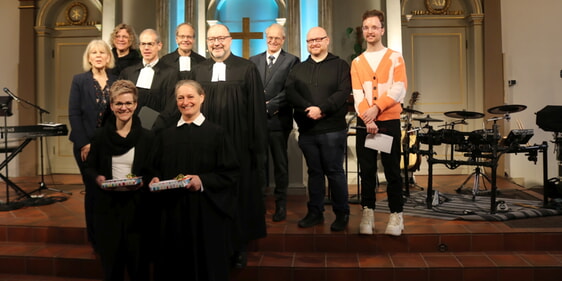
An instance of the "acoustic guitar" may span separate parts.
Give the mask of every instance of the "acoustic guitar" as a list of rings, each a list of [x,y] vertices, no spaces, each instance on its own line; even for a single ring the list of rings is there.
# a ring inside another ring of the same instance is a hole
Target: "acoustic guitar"
[[[408,171],[414,171],[419,169],[421,162],[421,155],[416,153],[412,152],[413,148],[418,146],[418,141],[415,132],[409,132],[409,143],[406,143],[406,135],[408,130],[410,126],[407,126],[406,130],[402,130],[401,137],[402,144],[401,149],[402,155],[404,155],[404,148],[406,144],[409,149],[408,162]],[[419,98],[419,92],[415,91],[417,92],[413,92],[408,104],[407,108],[413,109],[412,108]],[[405,165],[404,157],[401,157],[400,167],[402,171]],[[407,113],[407,124],[411,124],[411,113]]]

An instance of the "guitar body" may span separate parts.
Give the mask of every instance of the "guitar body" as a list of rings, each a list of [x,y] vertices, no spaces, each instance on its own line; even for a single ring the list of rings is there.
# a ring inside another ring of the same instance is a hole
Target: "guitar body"
[[[407,117],[406,121],[407,121],[406,131],[402,131],[401,138],[401,142],[402,144],[401,149],[402,155],[400,165],[401,170],[404,170],[405,166],[405,162],[404,158],[408,156],[408,165],[407,170],[412,171],[419,170],[421,162],[421,155],[416,153],[412,153],[413,147],[418,147],[418,142],[416,136],[416,134],[412,133],[407,133],[411,128],[411,113],[409,113],[405,116]],[[413,92],[409,102],[408,108],[412,109],[414,104],[415,104],[419,97],[419,92],[415,91],[417,92]],[[409,149],[408,155],[405,155],[405,149],[406,145]],[[406,134],[408,134],[409,139],[409,143],[406,143]]]
[[[414,171],[419,170],[419,168],[421,164],[421,159],[422,159],[421,155],[414,153],[411,152],[411,149],[415,146],[417,146],[417,139],[415,134],[410,133],[409,138],[408,148],[410,149],[410,152],[407,157],[408,157],[408,171]],[[403,156],[405,152],[404,149],[404,145],[406,145],[406,131],[402,131],[401,139],[402,141],[402,154]],[[401,157],[400,165],[400,169],[403,170],[405,167],[405,162],[404,157]]]

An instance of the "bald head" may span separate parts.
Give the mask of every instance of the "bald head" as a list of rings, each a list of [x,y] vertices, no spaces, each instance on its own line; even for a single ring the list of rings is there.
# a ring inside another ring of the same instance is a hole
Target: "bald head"
[[[313,27],[308,31],[306,40],[307,44],[307,48],[312,58],[316,61],[321,61],[327,56],[328,52],[328,47],[330,40],[325,29],[321,27]]]

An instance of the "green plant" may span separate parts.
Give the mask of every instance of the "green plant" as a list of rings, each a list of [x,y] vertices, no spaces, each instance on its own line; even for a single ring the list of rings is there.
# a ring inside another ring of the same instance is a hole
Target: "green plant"
[[[355,41],[353,47],[353,53],[350,57],[350,60],[352,60],[366,50],[363,46],[363,44],[364,40],[362,34],[362,30],[360,26],[354,28],[350,27],[347,28],[346,31],[347,38],[353,38]]]

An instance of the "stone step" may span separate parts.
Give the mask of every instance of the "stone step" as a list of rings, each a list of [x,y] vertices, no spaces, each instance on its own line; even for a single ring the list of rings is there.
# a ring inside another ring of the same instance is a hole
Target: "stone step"
[[[289,281],[312,280],[325,281],[336,280],[342,281],[351,280],[500,280],[557,280],[562,274],[562,251],[520,251],[402,252],[377,253],[361,252],[309,252],[303,251],[295,252],[255,251],[249,253],[247,269],[232,271],[231,281],[253,280],[258,281],[267,281],[284,280]],[[0,242],[0,271],[9,278],[16,276],[22,278],[12,280],[44,280],[42,278],[63,278],[51,280],[101,280],[102,276],[99,263],[89,246],[79,245],[10,242]]]
[[[8,274],[0,274],[0,281],[102,281],[102,279],[96,278],[94,279],[88,278],[62,277],[51,276],[31,275]]]
[[[45,243],[25,242],[0,242],[0,272],[6,274],[32,275],[51,276],[70,278],[101,278],[102,274],[99,261],[89,245],[49,244]]]
[[[296,281],[304,281],[313,280],[317,281],[388,280],[409,280],[424,281],[455,280],[462,281],[477,280],[481,281],[512,280],[558,280],[562,274],[562,252],[539,251],[525,252],[499,251],[501,252],[466,252],[444,253],[404,253],[400,252],[383,254],[359,253],[323,253],[285,252],[256,252],[250,254],[247,268],[243,270],[236,270],[231,273],[232,281],[252,280],[259,281],[273,281],[277,280]]]

